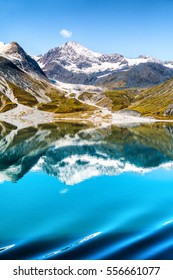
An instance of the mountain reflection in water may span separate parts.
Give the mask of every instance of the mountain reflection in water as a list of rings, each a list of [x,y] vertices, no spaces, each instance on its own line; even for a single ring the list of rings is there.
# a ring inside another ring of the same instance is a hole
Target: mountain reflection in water
[[[60,123],[43,124],[18,130],[14,125],[1,122],[0,127],[1,132],[0,141],[0,252],[0,259],[173,259],[172,249],[173,243],[172,237],[173,221],[173,191],[172,184],[173,174],[172,170],[173,164],[173,126],[166,124],[157,124],[123,128],[124,127],[111,126],[95,128],[88,124]]]

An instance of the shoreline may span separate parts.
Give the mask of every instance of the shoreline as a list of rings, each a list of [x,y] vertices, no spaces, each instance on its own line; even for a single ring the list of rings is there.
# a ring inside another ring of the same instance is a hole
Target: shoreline
[[[103,109],[102,112],[95,111],[95,112],[84,113],[79,116],[79,113],[56,114],[49,112],[41,111],[35,108],[28,107],[24,105],[18,105],[18,107],[0,114],[0,121],[4,122],[9,123],[19,128],[23,128],[31,126],[35,126],[44,123],[50,123],[59,121],[82,122],[88,122],[96,126],[119,125],[125,126],[145,124],[164,123],[173,123],[173,120],[157,119],[152,117],[136,116],[132,115],[128,112],[119,111],[114,113],[111,112],[106,109]]]

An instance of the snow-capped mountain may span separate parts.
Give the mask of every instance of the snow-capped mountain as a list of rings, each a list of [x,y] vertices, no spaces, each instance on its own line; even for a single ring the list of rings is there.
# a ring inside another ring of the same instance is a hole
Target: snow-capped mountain
[[[45,75],[35,60],[30,57],[17,43],[13,43],[6,45],[1,43],[0,50],[0,113],[5,113],[0,117],[7,118],[6,111],[10,110],[14,118],[24,116],[29,113],[30,115],[33,111],[35,115],[38,113],[38,110],[42,111],[61,112],[73,112],[77,107],[77,110],[88,110],[92,109],[91,106],[86,105],[75,99],[71,100],[65,96],[65,93],[61,92]],[[41,113],[45,115],[45,113]]]
[[[39,66],[37,62],[23,50],[23,49],[18,43],[14,42],[7,44],[0,42],[0,56],[2,56],[13,62],[14,64],[22,70],[40,79],[46,79],[45,73],[42,70]]]
[[[119,54],[103,54],[92,51],[75,42],[68,42],[63,45],[50,50],[38,60],[40,66],[49,78],[65,83],[99,85],[110,83],[118,87],[126,86],[129,87],[128,80],[129,71],[135,67],[136,71],[134,78],[134,86],[139,86],[143,87],[153,85],[165,81],[173,76],[173,62],[161,62],[161,61],[151,57],[141,55],[135,59],[131,59]],[[146,73],[144,85],[140,83],[141,77],[143,76],[142,67],[136,68],[141,64],[145,65],[145,73]],[[159,78],[156,78],[152,81],[153,72]],[[153,70],[151,64],[156,65]]]
[[[37,106],[40,102],[46,103],[50,101],[48,94],[51,91],[56,89],[50,84],[49,80],[39,66],[36,61],[27,54],[21,47],[18,43],[14,42],[8,44],[0,43],[0,113],[4,113],[8,111],[11,111],[13,115],[19,116],[24,114],[33,107],[36,112]],[[5,120],[7,115],[4,115]]]
[[[68,42],[63,45],[59,47],[52,49],[38,60],[42,67],[46,67],[47,64],[54,62],[58,63],[66,69],[70,71],[81,72],[85,71],[87,73],[91,73],[100,72],[108,70],[112,71],[114,70],[118,70],[126,68],[130,66],[136,65],[140,63],[153,62],[160,62],[148,56],[140,56],[135,59],[129,59],[119,54],[110,54],[112,55],[97,53],[92,51],[75,42]]]

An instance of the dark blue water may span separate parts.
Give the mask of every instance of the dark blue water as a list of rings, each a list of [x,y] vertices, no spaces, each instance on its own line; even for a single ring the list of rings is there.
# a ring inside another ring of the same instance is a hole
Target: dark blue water
[[[172,127],[168,125],[145,125],[136,127],[120,128],[115,126],[103,128],[92,128],[85,124],[75,124],[59,123],[39,126],[20,130],[8,124],[2,123],[0,147],[0,259],[173,259],[173,163],[173,140]]]

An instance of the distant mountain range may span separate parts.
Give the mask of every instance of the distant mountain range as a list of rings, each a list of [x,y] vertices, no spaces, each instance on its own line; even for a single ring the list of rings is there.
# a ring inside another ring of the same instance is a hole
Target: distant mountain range
[[[0,114],[13,109],[13,116],[17,117],[21,117],[26,114],[27,108],[30,108],[30,112],[45,111],[50,113],[58,118],[62,116],[68,118],[83,118],[93,120],[107,116],[112,116],[111,114],[117,111],[121,111],[130,114],[135,114],[154,117],[160,119],[173,119],[173,62],[169,61],[165,62],[146,56],[140,56],[134,59],[129,59],[119,54],[106,55],[93,52],[75,42],[68,42],[62,46],[52,49],[42,56],[36,57],[32,57],[26,53],[18,43],[13,42],[9,44],[0,43]],[[61,83],[67,85],[67,91],[63,90],[60,86]],[[80,86],[76,92],[74,89],[74,84]],[[68,91],[69,84],[72,91]],[[3,115],[5,119],[8,115]]]
[[[97,53],[92,51],[75,42],[68,42],[63,45],[52,49],[38,59],[37,61],[42,69],[50,79],[57,80],[66,83],[92,85],[105,85],[117,88],[128,87],[147,87],[161,83],[173,77],[173,62],[170,61],[164,62],[148,56],[144,56],[140,55],[138,58],[132,59],[127,58],[119,54],[110,54],[112,55]]]

